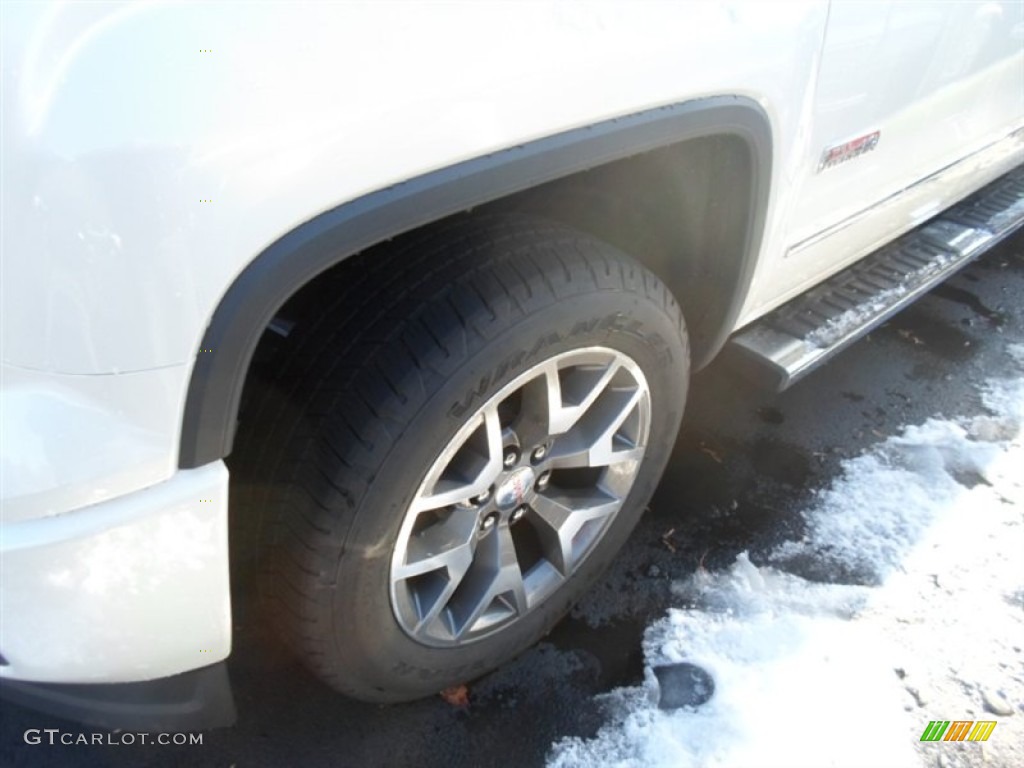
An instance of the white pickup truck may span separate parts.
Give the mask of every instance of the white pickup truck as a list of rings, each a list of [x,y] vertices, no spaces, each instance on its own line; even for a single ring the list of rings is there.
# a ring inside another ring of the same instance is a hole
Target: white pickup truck
[[[489,671],[545,635],[615,555],[653,492],[677,434],[691,374],[723,354],[740,374],[783,388],[1024,223],[1024,6],[1019,2],[501,2],[252,3],[4,3],[2,7],[2,477],[0,677],[8,693],[63,712],[100,698],[98,720],[175,685],[182,712],[219,685],[232,642],[228,467],[244,478],[230,502],[231,538],[258,540],[258,577],[267,617],[317,676],[347,695],[380,702],[414,699]]]

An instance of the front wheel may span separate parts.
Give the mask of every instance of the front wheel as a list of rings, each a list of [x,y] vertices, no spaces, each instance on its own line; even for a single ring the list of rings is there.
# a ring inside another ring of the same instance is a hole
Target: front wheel
[[[398,701],[421,697],[487,672],[542,638],[605,568],[634,526],[655,487],[673,445],[685,401],[689,361],[683,315],[665,287],[639,264],[602,241],[569,229],[523,217],[471,217],[401,240],[370,260],[360,286],[325,309],[324,317],[297,338],[281,376],[304,403],[267,416],[275,448],[264,451],[264,466],[281,490],[264,504],[273,522],[266,544],[266,596],[285,637],[315,673],[342,692],[369,701]]]

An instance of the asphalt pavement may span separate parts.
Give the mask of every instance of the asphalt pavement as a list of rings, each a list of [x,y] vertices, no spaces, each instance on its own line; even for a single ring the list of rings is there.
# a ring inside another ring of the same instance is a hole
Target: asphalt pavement
[[[932,415],[957,416],[982,412],[976,385],[1011,370],[1003,352],[1008,342],[1024,343],[1024,234],[1018,234],[783,394],[760,391],[715,365],[699,375],[694,383],[683,432],[650,509],[608,574],[545,640],[502,669],[468,685],[468,706],[454,706],[437,697],[406,705],[376,706],[347,700],[323,686],[298,666],[245,608],[247,594],[239,595],[234,652],[229,665],[239,716],[234,727],[204,733],[202,746],[71,746],[25,743],[26,729],[56,728],[76,734],[96,730],[2,703],[0,764],[7,766],[309,766],[542,766],[552,742],[563,736],[592,736],[606,719],[596,694],[642,680],[641,640],[645,627],[675,602],[670,585],[701,567],[712,571],[728,567],[743,550],[755,561],[782,541],[798,538],[803,521],[799,511],[835,476],[843,459],[857,455],[907,424],[919,424]],[[814,572],[811,563],[802,577],[828,582],[859,583],[861,573]]]

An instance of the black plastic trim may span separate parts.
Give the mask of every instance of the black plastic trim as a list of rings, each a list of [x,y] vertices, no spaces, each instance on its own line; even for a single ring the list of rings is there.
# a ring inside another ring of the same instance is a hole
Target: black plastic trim
[[[583,127],[460,163],[367,195],[320,214],[274,242],[243,270],[227,291],[210,320],[200,347],[214,352],[197,356],[189,386],[183,420],[179,467],[194,468],[226,456],[231,452],[243,384],[254,351],[265,328],[289,297],[324,270],[373,245],[423,225],[555,179],[689,139],[726,134],[740,136],[752,150],[755,168],[753,213],[748,230],[744,260],[723,326],[713,342],[714,353],[724,344],[747,293],[763,229],[772,161],[771,129],[767,115],[755,101],[744,97],[720,96],[663,107]]]
[[[31,682],[8,679],[0,680],[0,698],[54,716],[104,728],[146,732],[184,732],[231,726],[237,717],[226,662],[216,664],[169,677],[141,682],[103,684],[64,684]]]

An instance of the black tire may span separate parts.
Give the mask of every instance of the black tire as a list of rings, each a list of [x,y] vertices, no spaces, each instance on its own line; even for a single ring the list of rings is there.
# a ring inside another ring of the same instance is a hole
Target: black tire
[[[340,692],[378,703],[411,700],[477,677],[516,655],[547,633],[610,562],[634,526],[661,475],[675,440],[686,396],[689,368],[688,344],[682,314],[666,287],[642,266],[606,243],[561,226],[522,216],[465,217],[395,241],[364,260],[358,273],[348,271],[317,320],[295,329],[274,378],[276,393],[244,421],[239,440],[259,444],[254,468],[261,485],[240,517],[262,519],[262,581],[266,607],[287,642],[316,675]],[[558,353],[595,345],[622,352],[639,365],[650,391],[650,428],[646,451],[624,503],[580,566],[551,596],[503,629],[464,645],[434,648],[411,637],[396,620],[389,591],[390,558],[406,511],[427,469],[467,418],[466,414],[529,367]]]

